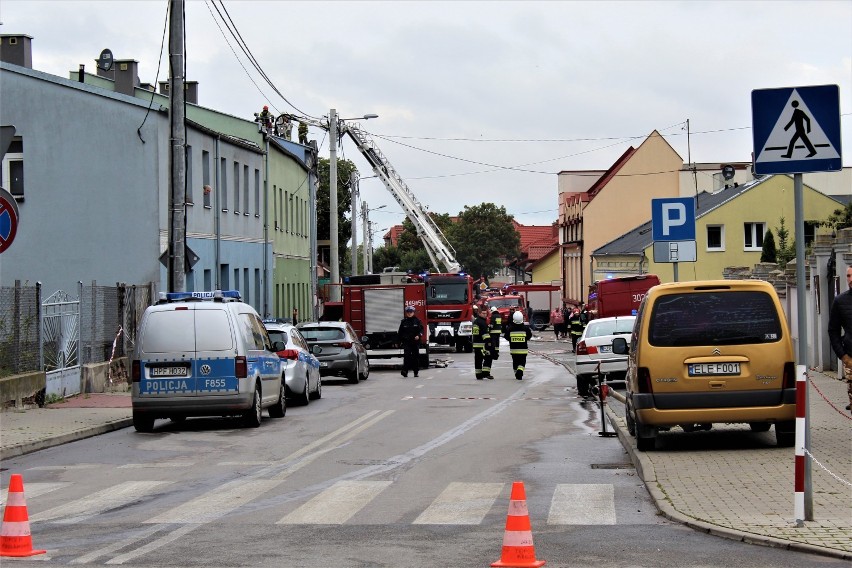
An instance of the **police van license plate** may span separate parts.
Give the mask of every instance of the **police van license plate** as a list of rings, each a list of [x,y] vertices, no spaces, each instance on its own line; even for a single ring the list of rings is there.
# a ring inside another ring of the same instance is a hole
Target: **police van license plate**
[[[187,375],[188,366],[158,366],[158,367],[149,367],[149,375],[152,377],[183,377]]]
[[[690,377],[699,376],[733,376],[740,375],[740,363],[736,362],[721,362],[715,363],[688,364],[688,374]]]

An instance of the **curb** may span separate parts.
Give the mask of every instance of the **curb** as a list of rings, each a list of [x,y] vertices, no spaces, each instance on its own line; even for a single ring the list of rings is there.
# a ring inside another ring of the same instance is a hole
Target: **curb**
[[[697,520],[680,512],[672,506],[665,494],[657,486],[656,472],[653,465],[648,458],[638,452],[629,435],[623,427],[621,419],[607,405],[605,410],[610,423],[628,454],[654,503],[661,515],[669,520],[682,524],[692,529],[716,536],[747,543],[843,559],[852,559],[852,554],[845,551],[760,535]]]
[[[4,460],[44,449],[54,447],[75,441],[91,437],[132,426],[133,423],[132,418],[123,418],[115,420],[96,426],[86,428],[40,440],[21,444],[0,450],[0,460]]]

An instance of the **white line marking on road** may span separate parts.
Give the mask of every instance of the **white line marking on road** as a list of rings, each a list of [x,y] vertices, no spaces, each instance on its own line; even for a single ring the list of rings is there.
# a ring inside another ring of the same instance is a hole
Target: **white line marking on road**
[[[125,464],[117,467],[117,469],[136,469],[147,468],[145,469],[154,468],[178,468],[193,467],[196,462],[180,462],[176,461],[174,462],[166,462],[144,463],[135,463]]]
[[[78,470],[98,468],[102,468],[104,464],[76,464],[74,465],[43,466],[36,466],[28,469],[31,471],[55,471]]]
[[[225,484],[205,493],[205,494],[143,522],[147,524],[168,523],[191,524],[207,523],[217,519],[242,506],[277,486],[285,480],[248,480],[238,479]]]
[[[469,483],[453,482],[435,499],[429,507],[414,520],[412,524],[419,524],[476,525],[480,524],[491,508],[504,487],[504,483]]]
[[[392,483],[391,481],[339,481],[292,512],[281,519],[275,524],[343,524],[360,510]]]
[[[150,551],[155,550],[178,539],[183,536],[195,530],[200,525],[186,525],[159,539],[130,552],[116,557],[106,562],[106,564],[122,564],[145,554]]]
[[[119,508],[133,502],[157,489],[161,486],[172,483],[163,481],[132,481],[121,483],[51,509],[32,515],[29,520],[33,522],[50,521],[62,524],[73,524],[90,518],[107,511]]]
[[[558,484],[554,492],[548,517],[547,524],[564,525],[616,525],[616,517],[614,505],[614,490],[612,484]]]
[[[141,540],[145,540],[163,528],[155,525],[155,527],[147,527],[130,537],[120,541],[113,543],[102,548],[91,552],[85,555],[71,561],[70,564],[87,564],[103,556],[124,548]]]
[[[72,484],[68,482],[44,483],[34,482],[25,483],[24,492],[25,499],[35,498],[39,496],[65,487]],[[3,487],[0,496],[0,506],[5,505],[5,498],[8,494],[8,487]]]

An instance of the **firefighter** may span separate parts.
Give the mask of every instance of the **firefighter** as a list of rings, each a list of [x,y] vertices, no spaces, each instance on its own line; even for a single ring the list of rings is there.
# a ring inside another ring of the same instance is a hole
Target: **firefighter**
[[[503,336],[510,342],[510,353],[512,360],[512,365],[515,372],[515,378],[522,381],[528,352],[528,342],[532,335],[530,327],[524,323],[523,313],[520,311],[515,311],[512,315],[512,321],[507,326]]]
[[[485,310],[475,305],[473,309],[474,317],[472,328],[472,341],[474,356],[475,376],[477,380],[481,380],[485,378],[493,379],[490,370],[492,360],[490,350],[490,344],[491,340],[488,328],[488,324],[483,316]]]
[[[300,121],[298,128],[298,133],[299,143],[304,145],[308,145],[308,126],[306,122]]]
[[[263,109],[260,113],[255,114],[256,118],[256,122],[258,122],[265,128],[267,133],[272,133],[273,116],[270,112],[268,106],[264,104]]]
[[[493,361],[499,359],[500,336],[502,335],[503,331],[502,317],[496,306],[492,306],[490,314],[490,322],[489,326],[491,342],[491,355]]]
[[[579,307],[572,310],[569,320],[569,332],[571,336],[572,344],[572,349],[576,354],[577,344],[583,332],[584,326],[581,320]]]
[[[403,349],[403,367],[400,374],[404,377],[408,377],[408,370],[413,370],[414,377],[418,377],[419,371],[419,349],[423,332],[423,326],[419,319],[415,315],[415,307],[410,305],[405,307],[404,311],[405,317],[401,320],[398,333]]]

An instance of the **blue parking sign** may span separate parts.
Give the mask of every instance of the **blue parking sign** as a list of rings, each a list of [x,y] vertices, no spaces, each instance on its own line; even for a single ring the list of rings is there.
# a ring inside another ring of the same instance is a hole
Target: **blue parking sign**
[[[652,200],[652,232],[654,241],[690,241],[695,240],[695,198],[661,198]]]

